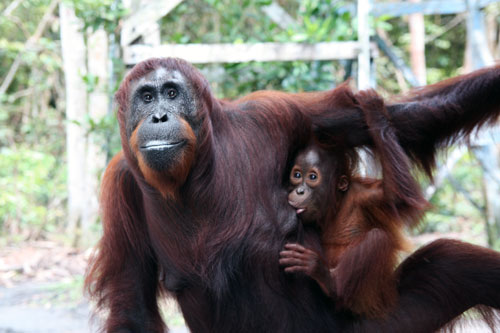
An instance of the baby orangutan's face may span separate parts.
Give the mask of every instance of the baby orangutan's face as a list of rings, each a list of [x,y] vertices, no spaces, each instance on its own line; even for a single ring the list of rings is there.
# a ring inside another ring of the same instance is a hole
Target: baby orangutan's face
[[[325,164],[327,159],[323,159],[321,155],[321,151],[315,147],[311,147],[300,153],[295,160],[295,164],[291,171],[290,178],[291,190],[289,191],[288,200],[290,205],[295,208],[297,213],[302,221],[306,223],[316,222],[323,217],[325,209],[323,209],[327,196],[327,186],[324,178],[326,165]]]

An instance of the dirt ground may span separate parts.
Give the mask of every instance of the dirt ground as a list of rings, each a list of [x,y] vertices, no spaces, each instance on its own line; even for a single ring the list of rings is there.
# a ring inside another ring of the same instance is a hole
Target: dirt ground
[[[83,296],[82,290],[84,273],[90,251],[80,251],[52,242],[31,242],[0,248],[0,333],[84,333],[97,331],[97,324],[90,322],[91,305]],[[163,305],[163,312],[164,318],[172,333],[185,333],[189,332],[174,302]],[[483,324],[478,323],[457,328],[454,332],[491,332]],[[426,243],[438,236],[434,235],[415,240],[417,244]]]
[[[8,246],[0,249],[0,332],[90,332],[89,321],[89,304],[83,299],[81,291],[82,278],[86,263],[86,255],[76,250],[58,245],[52,242],[32,242],[16,246]]]
[[[52,242],[30,242],[8,247],[0,248],[0,333],[85,333],[98,331],[96,323],[91,321],[92,306],[83,296],[83,277],[90,251],[81,251]],[[188,332],[182,318],[174,303],[164,305],[164,317],[172,332],[177,333]]]

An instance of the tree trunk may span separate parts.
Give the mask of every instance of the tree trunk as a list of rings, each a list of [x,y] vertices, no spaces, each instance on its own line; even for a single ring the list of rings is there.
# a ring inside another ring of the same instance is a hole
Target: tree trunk
[[[83,24],[75,15],[74,10],[63,1],[60,6],[61,43],[66,92],[66,118],[67,122],[66,135],[68,178],[68,218],[67,231],[74,236],[73,242],[76,246],[80,240],[80,228],[86,207],[86,154],[87,150],[85,129],[84,125],[87,112],[87,99],[86,86],[81,76],[86,73],[86,50],[82,30]]]
[[[86,201],[86,209],[82,212],[81,231],[82,238],[80,243],[85,246],[92,245],[92,238],[90,234],[91,227],[98,219],[99,209],[98,198],[100,173],[104,170],[106,163],[106,152],[103,148],[104,138],[96,137],[94,132],[88,132],[86,139],[87,148],[86,151],[86,179],[85,184],[86,193],[85,197]],[[88,60],[88,68],[89,76],[97,78],[97,85],[94,90],[89,93],[88,100],[88,115],[93,121],[98,122],[107,115],[109,99],[107,92],[108,72],[108,40],[107,33],[103,30],[98,30],[90,35],[87,40]]]
[[[108,38],[105,30],[99,30],[89,35],[86,47],[82,23],[75,15],[74,9],[62,2],[60,6],[61,30],[61,40],[66,89],[67,139],[68,185],[68,233],[74,236],[73,245],[92,245],[92,239],[90,235],[91,225],[97,221],[99,211],[98,202],[99,174],[103,171],[106,161],[106,153],[103,149],[103,142],[89,128],[89,118],[96,124],[107,114],[109,99],[107,92],[108,54]],[[88,73],[89,80],[97,79],[97,84],[90,92],[82,77]]]

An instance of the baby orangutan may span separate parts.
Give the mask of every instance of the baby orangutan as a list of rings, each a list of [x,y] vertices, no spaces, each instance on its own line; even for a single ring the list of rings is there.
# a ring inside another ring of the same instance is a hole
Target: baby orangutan
[[[332,174],[337,168],[334,159],[324,150],[312,144],[298,155],[290,175],[291,190],[288,197],[289,203],[296,209],[302,224],[315,223],[320,229],[322,248],[324,256],[299,244],[287,244],[281,254],[280,265],[285,266],[285,272],[302,272],[316,280],[326,294],[339,300],[341,305],[356,313],[374,317],[380,316],[396,301],[396,285],[394,271],[398,258],[398,251],[405,249],[405,240],[401,230],[402,224],[385,203],[381,181],[359,178],[350,179],[345,175],[336,175]],[[340,199],[336,202],[330,199],[330,189],[334,189]],[[335,212],[337,207],[341,208],[333,217],[331,212]]]
[[[408,248],[403,232],[403,226],[415,226],[428,204],[422,195],[419,187],[411,173],[410,161],[399,143],[397,135],[383,101],[375,92],[369,90],[360,92],[358,111],[363,113],[372,142],[367,146],[380,163],[382,174],[381,180],[353,176],[353,171],[358,162],[358,153],[351,147],[345,146],[341,139],[336,145],[321,147],[316,143],[309,144],[296,158],[290,176],[289,202],[296,210],[300,220],[305,224],[313,224],[319,229],[322,254],[298,244],[286,244],[280,255],[280,264],[288,272],[301,272],[316,280],[326,294],[334,299],[337,306],[366,317],[383,317],[397,301],[397,278],[395,272],[399,251]]]
[[[399,251],[407,249],[407,244],[402,229],[405,223],[404,219],[416,219],[415,213],[404,201],[390,200],[384,190],[383,180],[348,176],[344,174],[334,174],[335,170],[343,169],[339,165],[342,161],[341,154],[333,154],[313,144],[298,154],[290,175],[291,190],[288,197],[290,205],[295,208],[303,224],[314,223],[319,227],[324,256],[299,244],[286,244],[284,249],[280,254],[280,265],[284,266],[285,272],[303,273],[316,280],[326,294],[335,298],[338,305],[355,313],[369,317],[382,317],[390,307],[394,305],[397,299],[396,279],[394,270],[397,264]],[[415,191],[419,193],[418,187],[414,183],[409,185],[415,186]]]

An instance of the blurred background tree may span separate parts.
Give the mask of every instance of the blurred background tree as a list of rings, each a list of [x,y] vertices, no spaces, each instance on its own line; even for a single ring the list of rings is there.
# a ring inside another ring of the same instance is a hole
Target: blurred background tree
[[[56,239],[76,244],[81,241],[80,225],[71,225],[68,218],[68,183],[66,129],[76,126],[83,131],[93,146],[108,158],[120,149],[118,132],[112,106],[112,96],[125,72],[118,44],[121,19],[127,15],[126,1],[106,0],[61,0],[62,5],[72,9],[81,24],[80,30],[86,46],[97,31],[104,31],[107,42],[108,75],[104,81],[92,72],[88,52],[84,68],[78,74],[86,90],[87,106],[80,119],[68,119],[62,56],[60,12],[55,8],[61,3],[56,0],[0,1],[0,166],[0,237],[5,242],[33,239]],[[283,29],[262,12],[262,6],[270,5],[271,1],[185,0],[159,22],[162,42],[186,44],[191,43],[309,42],[353,40],[357,38],[355,19],[344,7],[356,3],[352,1],[304,0],[276,1],[292,16],[294,23]],[[211,64],[198,66],[207,77],[217,97],[233,98],[260,89],[277,89],[291,92],[330,89],[352,76],[354,61],[292,61],[263,63]],[[465,155],[430,199],[434,207],[419,232],[467,232],[468,240],[480,242],[485,240],[482,170],[472,155]],[[459,74],[464,66],[466,42],[464,15],[425,15],[427,82],[431,83]],[[408,63],[410,36],[407,17],[380,17],[373,22],[374,31],[383,33]],[[409,86],[387,56],[375,57],[378,90],[387,96],[408,90]],[[485,9],[490,47],[496,59],[500,57],[499,28],[500,6],[497,2]],[[90,101],[95,91],[104,92],[108,107],[105,114],[93,115]],[[90,228],[100,231],[96,219]],[[457,190],[457,184],[461,185],[463,192]]]

